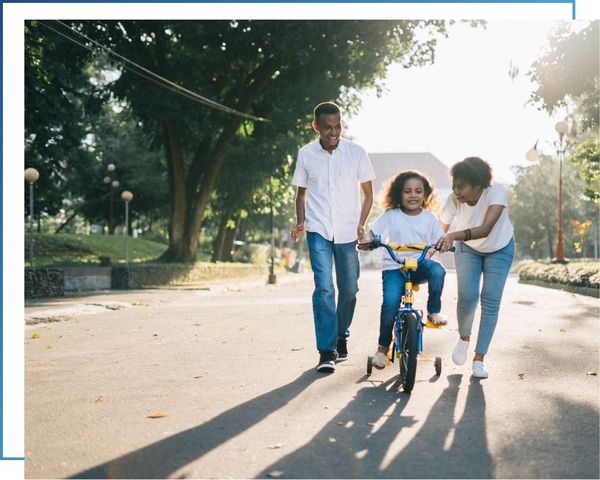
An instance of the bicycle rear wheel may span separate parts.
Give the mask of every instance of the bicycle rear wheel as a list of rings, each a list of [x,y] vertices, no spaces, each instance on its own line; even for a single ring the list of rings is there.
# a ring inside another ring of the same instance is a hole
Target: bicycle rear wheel
[[[403,315],[403,324],[401,334],[400,373],[402,379],[404,392],[411,392],[414,386],[416,373],[418,349],[418,319],[415,313],[405,312]]]

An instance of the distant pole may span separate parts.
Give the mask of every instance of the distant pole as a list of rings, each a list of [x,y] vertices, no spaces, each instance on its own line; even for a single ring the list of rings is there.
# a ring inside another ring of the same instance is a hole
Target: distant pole
[[[25,179],[29,184],[30,194],[29,222],[30,238],[30,267],[33,268],[34,266],[34,201],[34,188],[33,184],[39,179],[39,172],[34,168],[27,168],[24,173]]]
[[[568,130],[568,125],[566,121],[561,121],[556,124],[555,129],[559,136],[559,142],[557,145],[557,152],[559,160],[559,174],[558,197],[558,220],[557,237],[556,258],[551,261],[554,263],[567,263],[567,262],[564,256],[563,233],[563,229],[562,225],[563,221],[562,210],[562,167],[566,149],[566,146],[564,142],[564,136]]]
[[[125,204],[125,229],[124,233],[125,239],[125,255],[126,265],[129,265],[128,245],[129,229],[129,203],[133,200],[133,196],[132,192],[128,191],[122,191],[121,197]]]
[[[274,221],[273,202],[272,179],[271,177],[269,180],[269,188],[270,210],[270,220],[271,240],[270,263],[270,270],[268,280],[268,284],[276,284],[277,279],[274,270],[274,258],[275,254],[274,249]]]

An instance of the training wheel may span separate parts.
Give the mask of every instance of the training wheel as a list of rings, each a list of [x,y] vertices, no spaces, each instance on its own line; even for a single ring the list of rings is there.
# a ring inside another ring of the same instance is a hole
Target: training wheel
[[[442,369],[442,361],[441,357],[436,357],[434,362],[436,375],[439,376],[440,376]]]
[[[372,356],[368,356],[367,361],[367,375],[370,375],[372,372],[373,365],[372,360],[373,362],[373,358]]]

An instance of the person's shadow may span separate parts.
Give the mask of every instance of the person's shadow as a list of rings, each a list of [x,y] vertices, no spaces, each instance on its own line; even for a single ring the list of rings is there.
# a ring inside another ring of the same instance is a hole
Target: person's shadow
[[[264,478],[274,471],[283,472],[283,478],[441,478],[466,477],[493,478],[493,463],[487,448],[485,429],[485,401],[482,388],[478,381],[473,379],[470,384],[465,409],[460,421],[455,424],[454,415],[462,375],[448,375],[449,384],[435,403],[425,421],[420,427],[412,417],[401,415],[411,397],[398,391],[397,383],[388,389],[391,380],[378,387],[369,387],[359,390],[354,400],[318,433],[308,444],[276,462],[261,472],[256,478]],[[419,428],[418,432],[406,447],[388,462],[386,455],[396,437],[406,434],[403,430],[409,428]],[[448,436],[453,433],[453,439],[449,441]]]
[[[312,367],[290,383],[241,404],[200,425],[176,434],[162,440],[76,474],[69,478],[167,478],[180,468],[198,459],[223,443],[248,429],[285,405],[297,396],[314,381],[320,377]]]

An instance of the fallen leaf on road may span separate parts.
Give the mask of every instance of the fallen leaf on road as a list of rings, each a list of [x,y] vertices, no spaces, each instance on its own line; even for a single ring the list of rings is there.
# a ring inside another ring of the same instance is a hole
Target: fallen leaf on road
[[[41,336],[38,332],[35,332],[34,334],[33,332],[32,339],[40,339],[41,337]]]
[[[337,425],[341,426],[342,424],[343,426],[343,422],[339,421],[338,423],[337,421]]]
[[[201,375],[197,375],[199,376],[195,376],[192,378],[197,379],[203,378],[203,376]]]
[[[587,372],[587,375],[592,376],[596,376],[598,375],[597,372],[589,371],[591,372]]]
[[[146,418],[151,418],[151,419],[167,417],[169,415],[166,413],[161,412],[157,412],[147,416]]]
[[[328,439],[330,443],[336,443],[336,439],[332,437],[328,437],[330,438]]]
[[[281,471],[275,470],[277,471],[272,471],[267,474],[268,477],[273,478],[279,478],[283,477],[284,473],[285,472]]]
[[[518,373],[519,379],[523,379],[525,374],[523,373],[519,373],[519,375]]]
[[[278,444],[273,444],[268,446],[269,449],[278,449],[283,447],[285,445],[282,443],[276,443]]]
[[[99,395],[97,399],[96,398],[95,403],[99,403],[103,401],[104,400],[102,395]]]
[[[561,332],[565,333],[567,330],[563,328],[561,328],[560,331]]]
[[[245,326],[243,326],[239,328],[239,331],[243,331],[245,328]]]
[[[295,348],[292,348],[291,351],[298,351],[303,350],[303,347],[299,347]]]

